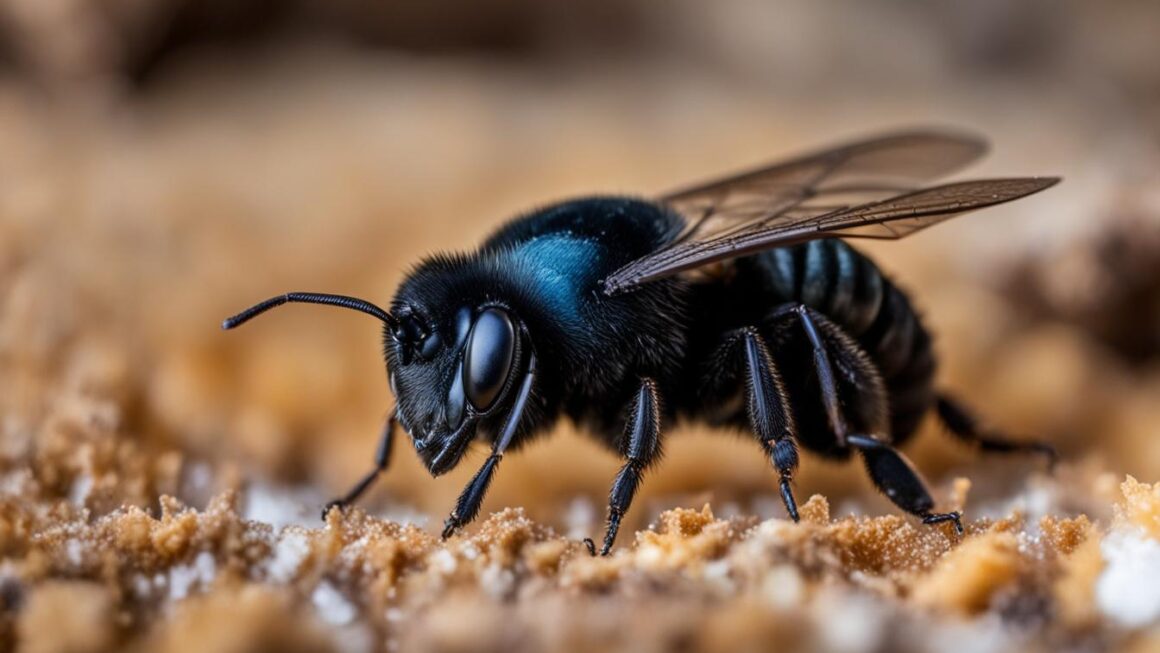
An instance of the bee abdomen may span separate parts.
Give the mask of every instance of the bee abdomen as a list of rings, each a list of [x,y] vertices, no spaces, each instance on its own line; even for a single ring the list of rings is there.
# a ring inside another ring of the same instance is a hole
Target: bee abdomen
[[[932,383],[936,365],[929,336],[906,295],[885,277],[874,263],[843,241],[835,239],[808,242],[799,246],[776,249],[762,254],[765,266],[771,267],[769,279],[777,296],[805,304],[821,312],[843,328],[860,343],[873,360],[885,383],[889,394],[893,437],[898,441],[910,435],[932,403],[934,394]]]
[[[776,249],[763,255],[774,269],[771,281],[778,295],[807,305],[823,313],[847,330],[853,336],[858,337],[872,325],[879,314],[884,295],[885,285],[883,277],[874,264],[841,240],[830,239],[810,242],[796,247]]]
[[[885,382],[890,400],[892,435],[897,444],[914,432],[923,416],[934,403],[933,381],[936,365],[930,337],[906,295],[879,273],[883,286],[883,300],[874,322],[857,338],[878,366]]]

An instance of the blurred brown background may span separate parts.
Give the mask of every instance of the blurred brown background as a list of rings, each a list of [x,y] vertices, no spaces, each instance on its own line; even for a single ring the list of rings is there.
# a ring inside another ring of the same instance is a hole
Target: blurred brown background
[[[221,318],[259,299],[288,290],[340,291],[386,304],[407,266],[432,250],[468,249],[506,217],[564,196],[597,192],[654,193],[679,184],[869,132],[918,124],[970,128],[991,137],[995,152],[971,174],[1055,174],[1066,181],[1048,193],[948,224],[914,239],[871,248],[880,264],[910,289],[938,337],[943,381],[1007,430],[1052,439],[1071,463],[1160,478],[1160,371],[1154,361],[1160,329],[1160,178],[1160,5],[1150,0],[1001,2],[695,2],[486,0],[482,2],[6,0],[0,4],[0,459],[17,491],[77,497],[99,513],[127,501],[153,507],[160,491],[199,505],[216,489],[240,483],[254,488],[252,515],[272,520],[288,512],[313,521],[317,507],[369,466],[381,420],[390,403],[376,322],[323,308],[287,308],[233,333],[218,330]],[[598,521],[617,461],[567,427],[505,462],[484,511],[517,504],[559,527]],[[751,442],[685,427],[669,440],[667,461],[647,482],[633,515],[640,523],[662,508],[709,495],[766,514],[779,514],[768,464]],[[429,479],[401,437],[390,472],[366,506],[380,514],[439,522],[479,459],[478,453],[447,478]],[[973,505],[1022,482],[1033,461],[983,461],[930,426],[910,453],[944,495],[953,474],[974,477]],[[856,469],[806,458],[798,492],[829,494],[837,510],[889,511]]]

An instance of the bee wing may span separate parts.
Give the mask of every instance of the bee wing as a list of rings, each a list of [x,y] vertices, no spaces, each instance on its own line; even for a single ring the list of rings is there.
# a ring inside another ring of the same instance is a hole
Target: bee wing
[[[910,131],[885,135],[816,152],[664,195],[659,200],[685,217],[687,225],[676,241],[706,241],[744,223],[760,218],[771,223],[800,219],[802,212],[851,207],[917,189],[922,184],[951,173],[982,156],[987,150],[986,141],[973,136],[943,131]]]
[[[605,292],[614,293],[708,263],[820,238],[862,238],[895,239],[961,214],[1035,193],[1059,181],[1048,177],[963,182],[916,190],[917,184],[949,173],[984,154],[987,146],[977,138],[930,131],[901,133],[838,147],[661,197],[661,201],[686,218],[688,225],[672,243],[617,270],[604,280]]]
[[[680,237],[670,245],[624,266],[604,280],[605,293],[612,294],[623,292],[650,281],[717,261],[743,256],[767,249],[827,238],[899,239],[924,228],[967,212],[1013,200],[1048,188],[1059,181],[1055,176],[964,181],[896,194],[891,197],[854,206],[817,205],[803,201],[769,210],[729,210],[734,217],[730,226],[718,230],[708,238]]]

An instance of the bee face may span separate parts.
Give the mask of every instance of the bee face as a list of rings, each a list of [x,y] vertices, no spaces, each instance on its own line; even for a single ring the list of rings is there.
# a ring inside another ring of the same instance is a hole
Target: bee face
[[[430,320],[417,307],[405,306],[397,310],[398,326],[389,330],[388,359],[392,391],[396,394],[399,421],[411,436],[418,455],[433,475],[439,475],[453,468],[465,454],[481,420],[492,414],[501,403],[514,375],[519,344],[515,320],[507,309],[499,306],[459,307],[442,319]]]

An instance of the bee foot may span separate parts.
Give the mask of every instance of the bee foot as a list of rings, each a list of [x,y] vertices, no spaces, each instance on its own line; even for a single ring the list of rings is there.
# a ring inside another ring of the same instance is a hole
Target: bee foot
[[[925,515],[921,518],[924,524],[931,525],[949,521],[953,521],[956,532],[961,536],[964,532],[964,528],[961,522],[961,513],[957,511],[947,513],[933,513]]]
[[[340,499],[336,499],[327,503],[322,510],[321,515],[321,519],[325,522],[330,511],[336,508],[341,511],[345,511],[346,506],[346,502]]]
[[[440,537],[444,540],[449,539],[462,525],[456,515],[453,512],[452,515],[445,521],[443,530]]]
[[[591,556],[594,557],[596,556],[596,550],[594,541],[590,538],[585,537],[582,541]]]

